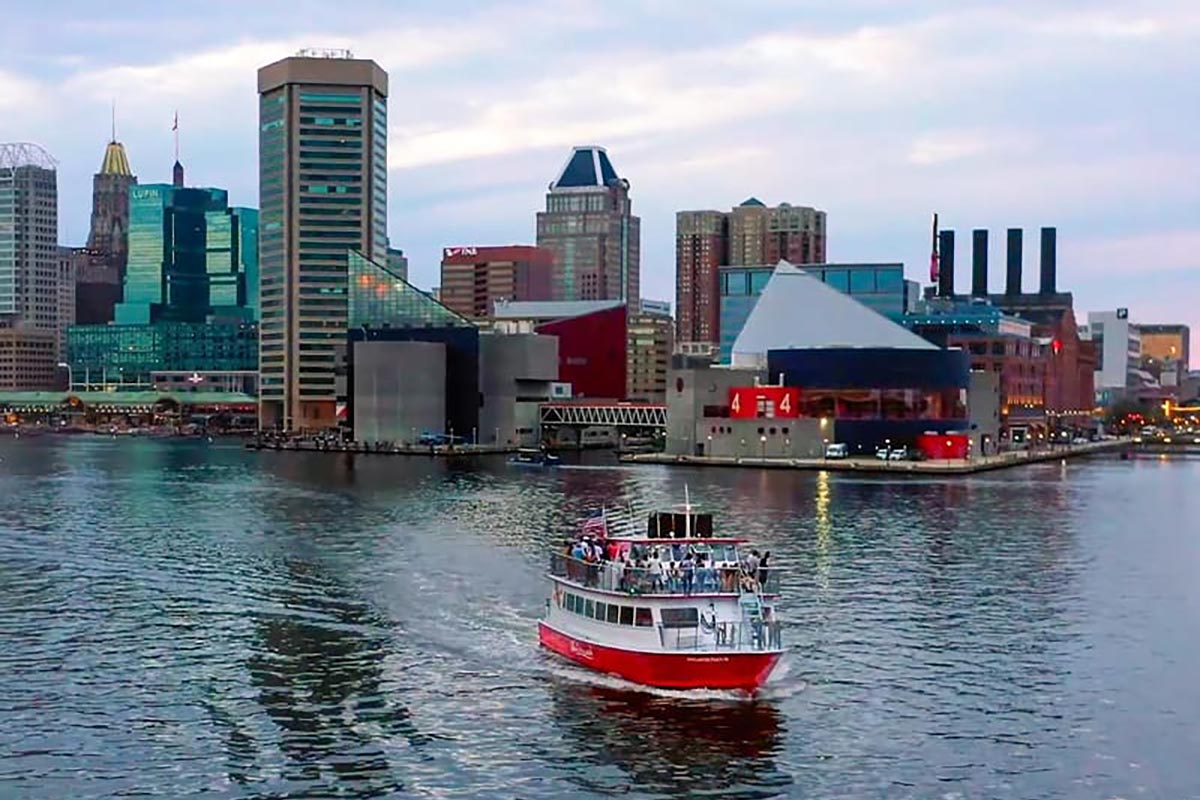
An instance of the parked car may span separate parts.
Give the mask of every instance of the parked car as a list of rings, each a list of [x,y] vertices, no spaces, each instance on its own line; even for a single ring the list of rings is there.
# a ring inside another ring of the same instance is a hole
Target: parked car
[[[826,459],[845,459],[848,455],[848,446],[844,443],[830,443],[825,446],[824,454]]]
[[[1076,437],[1071,440],[1071,445],[1080,445],[1089,443],[1089,439],[1085,437]]]
[[[888,460],[896,461],[899,460],[904,460],[908,458],[908,452],[906,448],[893,448],[888,454]]]
[[[889,460],[890,454],[889,449],[885,447],[881,447],[876,450],[875,457],[880,460]]]

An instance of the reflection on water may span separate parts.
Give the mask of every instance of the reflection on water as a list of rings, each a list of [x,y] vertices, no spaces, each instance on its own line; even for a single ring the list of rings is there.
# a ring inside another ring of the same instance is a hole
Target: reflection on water
[[[590,683],[554,679],[547,684],[552,700],[552,719],[562,732],[573,755],[602,769],[584,772],[572,764],[568,774],[581,790],[611,792],[624,788],[667,797],[718,796],[724,798],[773,798],[791,784],[790,776],[780,770],[775,758],[782,745],[783,726],[779,712],[769,701],[748,701],[692,699],[598,686]],[[616,773],[602,768],[615,767]]]
[[[1200,462],[1095,460],[958,479],[885,480],[851,474],[605,466],[590,455],[556,470],[516,470],[497,458],[477,461],[249,452],[217,444],[42,437],[41,442],[0,440],[0,777],[6,797],[189,796],[206,792],[221,797],[398,796],[533,798],[586,797],[1200,797],[1195,761],[1200,733],[1189,710],[1200,707],[1193,666],[1200,658],[1199,538],[1186,522],[1200,517]],[[590,509],[634,499],[653,505],[680,503],[685,488],[725,529],[753,540],[785,571],[786,673],[754,703],[691,693],[665,695],[612,687],[537,651],[534,623],[545,601],[545,555]]]

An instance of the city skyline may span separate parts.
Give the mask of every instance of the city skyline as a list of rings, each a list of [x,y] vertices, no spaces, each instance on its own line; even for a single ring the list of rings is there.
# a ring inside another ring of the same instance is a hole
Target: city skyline
[[[1200,314],[1187,299],[1200,289],[1196,146],[1189,135],[1198,111],[1176,95],[1177,76],[1195,70],[1200,16],[1188,2],[1098,2],[1083,12],[1066,3],[1015,3],[1000,11],[978,4],[921,3],[900,12],[873,2],[854,2],[800,19],[781,2],[758,2],[734,17],[669,2],[616,14],[595,3],[416,6],[403,14],[369,1],[346,13],[312,4],[282,19],[270,3],[250,10],[219,2],[190,13],[130,2],[126,22],[70,2],[14,11],[8,28],[17,32],[0,62],[0,108],[10,113],[10,139],[37,141],[59,161],[60,243],[78,245],[86,239],[92,176],[117,104],[117,137],[126,144],[134,171],[151,181],[166,173],[173,158],[172,117],[179,108],[182,155],[198,185],[228,185],[232,204],[257,206],[255,69],[307,46],[346,46],[390,71],[396,88],[389,137],[389,236],[411,257],[413,281],[434,286],[442,247],[463,243],[534,243],[534,215],[565,147],[592,143],[606,147],[633,185],[643,226],[642,295],[674,299],[674,212],[694,208],[729,208],[753,194],[771,205],[792,198],[830,213],[829,260],[903,260],[910,278],[924,279],[930,212],[955,229],[1059,226],[1061,284],[1075,292],[1079,309],[1129,308],[1140,321],[1182,321],[1200,330]],[[656,40],[663,25],[673,26],[669,48]],[[119,55],[107,41],[138,42]],[[1001,241],[992,241],[992,262],[1000,263]]]

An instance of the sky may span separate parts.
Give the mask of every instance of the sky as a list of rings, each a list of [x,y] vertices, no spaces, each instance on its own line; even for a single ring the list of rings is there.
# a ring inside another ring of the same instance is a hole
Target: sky
[[[61,241],[79,245],[87,236],[92,175],[99,166],[116,104],[117,131],[141,183],[170,181],[175,111],[189,184],[226,187],[234,204],[257,206],[256,68],[307,47],[347,48],[389,71],[389,235],[409,256],[414,284],[433,287],[443,246],[532,243],[545,191],[576,144],[604,145],[618,173],[630,181],[634,210],[642,219],[642,294],[674,301],[674,213],[682,209],[731,208],[750,196],[827,211],[829,261],[904,261],[910,278],[927,279],[931,214],[959,232],[958,286],[969,286],[969,229],[991,228],[991,287],[1003,286],[1004,228],[1025,227],[1026,288],[1036,286],[1037,227],[1059,227],[1059,288],[1075,292],[1077,314],[1126,306],[1137,323],[1189,323],[1200,352],[1200,7],[1196,0],[736,0],[522,0],[490,3],[455,0],[144,1],[8,0],[0,36],[0,140],[39,142],[58,160]]]

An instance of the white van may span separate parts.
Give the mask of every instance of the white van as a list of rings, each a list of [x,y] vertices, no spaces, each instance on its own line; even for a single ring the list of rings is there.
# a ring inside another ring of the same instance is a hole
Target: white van
[[[832,443],[826,445],[824,452],[826,459],[845,459],[848,455],[848,446],[844,443]]]

